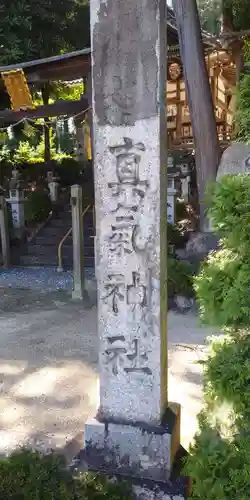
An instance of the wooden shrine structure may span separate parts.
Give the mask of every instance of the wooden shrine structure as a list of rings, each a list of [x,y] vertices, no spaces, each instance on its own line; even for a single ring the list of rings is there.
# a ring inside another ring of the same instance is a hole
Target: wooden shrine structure
[[[174,15],[172,9],[168,8],[167,26],[168,38],[167,96],[167,104],[168,145],[170,150],[193,150],[192,126],[190,117],[181,61],[179,51],[177,30]],[[221,48],[220,43],[209,34],[204,32],[202,34],[216,118],[219,138],[223,148],[230,143],[232,137],[235,106],[234,88],[236,83],[236,73],[231,54]],[[90,79],[91,63],[91,49],[85,49],[45,59],[32,61],[10,66],[0,67],[1,74],[19,69],[23,70],[29,89],[39,89],[45,83],[49,81],[72,81],[82,79],[86,82],[85,89],[89,88],[87,83]],[[0,127],[11,125],[25,118],[42,118],[58,116],[72,116],[77,114],[79,118],[84,119],[86,109],[90,107],[90,92],[86,92],[79,101],[61,101],[31,109],[10,110],[10,109],[0,110]],[[0,79],[0,92],[6,92],[3,79]],[[91,124],[91,113],[88,111],[88,119]]]

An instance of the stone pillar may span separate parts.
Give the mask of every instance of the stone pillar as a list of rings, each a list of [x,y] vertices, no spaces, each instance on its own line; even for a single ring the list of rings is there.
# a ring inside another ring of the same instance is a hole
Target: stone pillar
[[[78,118],[79,119],[75,119],[76,137],[76,141],[77,145],[76,149],[77,159],[79,163],[84,163],[85,159],[86,161],[85,154],[85,144],[84,129],[83,125],[82,120]]]
[[[25,201],[23,189],[17,185],[15,188],[11,188],[9,192],[9,197],[7,200],[10,205],[11,209],[12,217],[13,231],[13,235],[17,238],[22,238],[25,228],[25,216],[24,205]]]
[[[168,180],[167,202],[167,214],[168,222],[171,224],[175,224],[175,215],[176,201],[177,191],[175,187],[175,178],[171,176]]]
[[[168,404],[167,379],[167,223],[166,134],[165,111],[165,66],[167,53],[166,38],[167,26],[165,16],[166,0],[147,1],[143,0],[91,0],[92,64],[96,224],[96,256],[99,324],[100,404],[96,419],[85,424],[86,455],[89,467],[108,470],[154,480],[167,479],[171,471],[172,461],[179,444],[180,421],[179,406]]]
[[[7,204],[3,194],[0,194],[0,220],[1,242],[1,246],[2,250],[1,250],[3,261],[3,267],[6,268],[10,267],[10,250],[9,237],[8,216]]]
[[[73,282],[72,298],[75,299],[82,300],[84,297],[84,253],[83,230],[82,203],[82,189],[80,185],[71,186],[71,195],[72,217],[72,227],[73,249]]]
[[[60,184],[59,183],[59,177],[54,176],[53,171],[48,171],[47,174],[47,178],[49,193],[50,198],[52,203],[57,203],[59,198],[59,188]]]

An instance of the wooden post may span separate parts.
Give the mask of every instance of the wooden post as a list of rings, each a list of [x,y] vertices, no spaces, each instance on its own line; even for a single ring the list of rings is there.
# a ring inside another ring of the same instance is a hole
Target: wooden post
[[[8,219],[8,215],[7,204],[5,198],[3,194],[0,194],[0,219],[1,241],[2,251],[3,263],[3,267],[6,268],[10,267],[10,251],[9,238]]]

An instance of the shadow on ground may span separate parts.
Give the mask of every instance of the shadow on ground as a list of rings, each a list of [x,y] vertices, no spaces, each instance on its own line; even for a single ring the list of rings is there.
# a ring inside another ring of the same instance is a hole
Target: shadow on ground
[[[27,290],[0,290],[0,454],[5,454],[19,446],[28,444],[42,451],[50,449],[63,451],[69,461],[78,452],[83,443],[83,433],[84,423],[88,417],[94,415],[98,404],[98,376],[97,325],[96,308],[87,308],[80,302],[72,302],[70,297],[66,292],[46,293],[31,292]],[[169,317],[169,399],[180,402],[183,408],[182,417],[182,444],[187,446],[196,429],[196,415],[200,408],[202,397],[202,386],[201,367],[196,361],[204,355],[204,340],[207,332],[197,327],[197,318],[192,315],[181,316],[170,312]]]

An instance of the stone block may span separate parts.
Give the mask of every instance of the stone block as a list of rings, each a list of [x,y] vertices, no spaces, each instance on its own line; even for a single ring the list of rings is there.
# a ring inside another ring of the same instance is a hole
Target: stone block
[[[154,425],[138,422],[129,424],[125,422],[112,420],[108,421],[102,421],[95,419],[86,422],[85,427],[85,448],[87,464],[90,469],[111,473],[119,473],[157,481],[163,481],[169,478],[172,468],[173,462],[180,444],[180,406],[172,404],[168,409],[164,418],[164,423],[158,425]]]
[[[138,481],[134,480],[132,485],[134,496],[135,494],[135,500],[184,500],[187,498],[189,485],[189,481],[187,477],[181,477],[177,479],[179,480],[164,482],[166,483],[160,483],[149,481],[142,480]]]
[[[250,146],[246,144],[236,142],[238,143],[232,143],[224,152],[221,159],[218,170],[217,175],[217,181],[220,181],[224,175],[235,174],[250,174]]]

